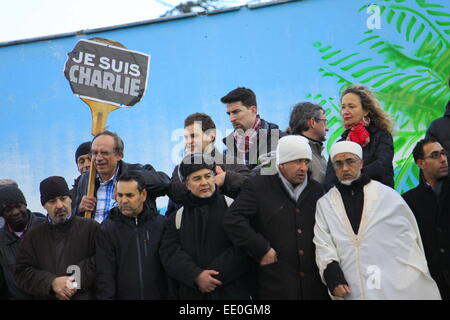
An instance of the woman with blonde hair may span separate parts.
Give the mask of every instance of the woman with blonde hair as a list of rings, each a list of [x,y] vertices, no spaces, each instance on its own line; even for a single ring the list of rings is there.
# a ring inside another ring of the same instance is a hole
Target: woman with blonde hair
[[[371,179],[373,179],[393,188],[394,184],[393,160],[394,152],[392,132],[393,128],[392,123],[387,113],[381,109],[379,102],[374,95],[367,87],[360,85],[348,86],[342,93],[341,98],[341,114],[345,130],[339,141],[348,140],[360,144],[363,150],[363,159],[364,163],[362,173]],[[329,190],[337,181],[333,165],[329,160],[324,184],[326,190]],[[347,162],[346,165],[351,166]]]

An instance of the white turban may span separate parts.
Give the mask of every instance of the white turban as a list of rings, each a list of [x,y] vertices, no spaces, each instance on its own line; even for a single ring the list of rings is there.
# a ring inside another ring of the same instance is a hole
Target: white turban
[[[341,141],[336,143],[331,147],[330,152],[330,157],[332,161],[337,154],[344,153],[350,153],[354,154],[360,158],[361,159],[363,158],[362,153],[362,147],[358,144],[354,142],[350,141]]]

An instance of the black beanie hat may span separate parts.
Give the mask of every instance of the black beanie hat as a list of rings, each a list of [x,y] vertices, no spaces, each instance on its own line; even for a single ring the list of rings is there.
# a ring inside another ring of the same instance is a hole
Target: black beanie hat
[[[78,158],[83,155],[88,154],[90,153],[91,149],[91,142],[89,141],[87,142],[83,142],[85,143],[80,144],[76,151],[75,156],[75,162],[77,163]]]
[[[43,206],[47,201],[60,196],[71,196],[67,183],[63,177],[57,176],[52,176],[45,179],[40,183],[41,203]]]
[[[214,171],[215,167],[214,159],[210,156],[206,154],[198,153],[190,153],[184,157],[178,168],[178,172],[181,182],[184,182],[188,176],[192,173],[202,169],[208,169]]]
[[[18,203],[23,203],[21,204],[27,205],[25,198],[23,194],[20,189],[14,186],[3,186],[5,187],[0,187],[0,216],[4,215],[3,214],[3,209],[8,206]]]

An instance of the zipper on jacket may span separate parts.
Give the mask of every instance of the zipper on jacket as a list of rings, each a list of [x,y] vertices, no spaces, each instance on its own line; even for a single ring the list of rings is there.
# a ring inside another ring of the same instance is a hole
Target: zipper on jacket
[[[147,247],[149,240],[149,233],[147,229],[146,234],[146,238],[144,240],[144,249],[145,257],[149,256],[148,255],[148,252]]]
[[[138,263],[139,275],[139,279],[140,295],[141,295],[140,299],[143,300],[144,300],[144,289],[143,285],[144,281],[143,280],[142,265],[141,252],[140,247],[139,234],[137,226],[137,217],[136,220],[136,239],[138,258]]]

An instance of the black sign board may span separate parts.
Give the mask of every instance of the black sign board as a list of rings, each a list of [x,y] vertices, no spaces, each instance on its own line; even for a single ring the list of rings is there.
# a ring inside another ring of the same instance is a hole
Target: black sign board
[[[101,43],[88,40],[80,40],[72,51],[68,55],[64,70],[64,75],[69,82],[72,89],[73,93],[81,97],[119,106],[132,106],[141,100],[144,95],[146,88],[149,69],[150,56],[146,54]]]

